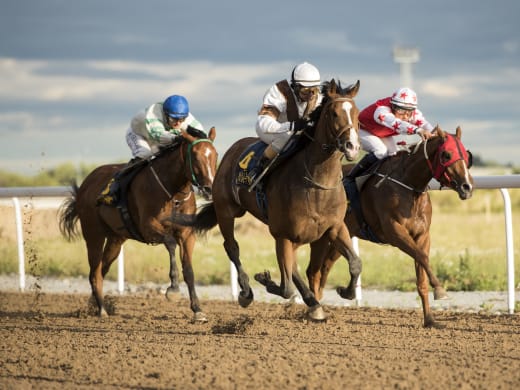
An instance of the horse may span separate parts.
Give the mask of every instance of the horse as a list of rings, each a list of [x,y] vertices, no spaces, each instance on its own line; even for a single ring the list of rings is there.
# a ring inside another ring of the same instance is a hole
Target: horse
[[[350,287],[351,299],[355,298],[355,284],[361,271],[361,260],[356,254],[347,228],[343,220],[346,210],[346,196],[342,183],[341,160],[344,155],[350,161],[355,159],[360,149],[358,134],[358,109],[354,100],[360,87],[360,82],[343,89],[340,82],[333,79],[322,86],[323,101],[320,107],[314,111],[315,117],[314,134],[304,133],[309,140],[302,148],[286,159],[268,175],[260,191],[250,192],[247,187],[241,187],[234,184],[239,164],[246,150],[253,144],[258,142],[258,138],[252,137],[239,139],[227,150],[219,166],[213,185],[213,201],[203,206],[193,219],[183,219],[181,215],[173,218],[174,222],[192,225],[198,233],[206,231],[218,225],[224,240],[223,247],[237,271],[240,290],[238,302],[244,308],[250,305],[254,298],[248,276],[241,263],[239,246],[234,233],[235,220],[248,212],[268,226],[270,233],[275,240],[276,254],[281,276],[280,286],[273,282],[268,271],[254,275],[255,279],[264,286],[268,292],[289,299],[295,294],[294,283],[309,309],[308,314],[312,320],[320,321],[326,318],[322,308],[298,272],[295,253],[301,245],[314,242],[324,236],[334,244],[338,251],[348,259],[351,278]],[[265,208],[258,200],[258,196],[265,197]]]
[[[208,321],[202,310],[195,289],[192,255],[196,236],[191,228],[162,222],[171,212],[195,213],[197,205],[193,186],[197,187],[199,191],[206,200],[211,200],[212,186],[216,171],[218,155],[213,144],[217,131],[212,127],[208,136],[202,131],[191,129],[182,132],[174,143],[166,147],[150,158],[139,163],[142,167],[135,175],[124,194],[127,207],[116,207],[98,203],[98,197],[116,173],[121,171],[125,164],[102,165],[94,169],[84,180],[80,187],[74,183],[70,197],[66,198],[59,210],[59,223],[61,234],[70,241],[80,237],[76,222],[80,221],[82,234],[86,244],[90,269],[89,278],[93,297],[97,305],[99,317],[109,316],[103,300],[103,280],[113,262],[120,252],[123,243],[129,238],[149,244],[164,244],[170,255],[170,277],[171,283],[166,292],[167,297],[179,291],[178,278],[178,271],[175,260],[175,249],[179,244],[179,254],[184,279],[188,287],[191,308],[196,321]]]
[[[373,171],[362,186],[359,195],[361,214],[351,204],[345,216],[345,222],[352,235],[367,240],[396,247],[414,259],[415,265],[417,290],[421,300],[424,319],[424,327],[443,327],[435,322],[430,308],[428,296],[428,280],[434,290],[434,299],[447,299],[447,294],[429,265],[430,239],[430,229],[432,214],[432,207],[427,184],[434,178],[444,187],[448,187],[456,191],[461,201],[471,198],[474,185],[469,169],[471,165],[471,153],[467,151],[461,141],[461,128],[457,127],[455,135],[444,132],[437,126],[433,132],[435,136],[427,140],[419,142],[412,151],[402,151],[382,161]],[[311,256],[311,262],[306,271],[310,287],[319,301],[322,297],[329,272],[340,254],[329,244],[319,252]],[[347,289],[340,287],[336,290],[340,296],[346,297]],[[346,177],[354,165],[344,165],[343,171]]]

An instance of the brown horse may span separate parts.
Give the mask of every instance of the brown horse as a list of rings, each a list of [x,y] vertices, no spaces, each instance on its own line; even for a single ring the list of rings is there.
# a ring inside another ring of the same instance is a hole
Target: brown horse
[[[344,89],[333,80],[323,86],[324,98],[321,107],[314,113],[318,116],[313,135],[304,147],[270,173],[263,187],[267,206],[260,207],[255,192],[249,192],[246,187],[238,187],[233,184],[236,170],[242,154],[258,138],[244,138],[233,144],[225,154],[217,171],[213,187],[213,202],[203,207],[194,220],[182,220],[182,216],[173,217],[176,223],[188,223],[199,231],[205,231],[218,224],[224,239],[224,247],[229,258],[237,269],[240,289],[239,302],[242,307],[246,307],[254,300],[248,277],[241,264],[239,249],[234,233],[235,219],[241,217],[247,212],[268,225],[271,234],[276,240],[276,253],[281,276],[280,286],[272,281],[268,272],[255,275],[255,279],[265,286],[267,291],[287,299],[293,296],[295,283],[309,309],[311,319],[320,320],[324,318],[323,310],[305,282],[298,273],[295,252],[300,245],[317,242],[323,235],[349,260],[351,280],[349,286],[351,298],[355,297],[355,284],[361,269],[361,261],[354,251],[349,233],[343,220],[346,210],[346,197],[342,182],[341,159],[344,154],[351,162],[359,152],[358,129],[358,110],[353,99],[359,90],[359,81],[354,85]]]
[[[402,151],[382,162],[365,182],[359,194],[363,218],[368,226],[361,226],[353,206],[349,208],[344,220],[353,236],[395,246],[413,258],[415,262],[417,290],[422,302],[425,327],[439,326],[435,323],[429,304],[428,295],[428,280],[434,290],[434,299],[443,299],[448,296],[430,267],[429,262],[430,240],[430,228],[432,213],[431,201],[428,192],[428,184],[434,177],[443,186],[453,188],[462,200],[470,199],[473,188],[473,180],[469,170],[471,163],[471,154],[467,152],[461,141],[461,130],[458,126],[455,135],[447,134],[438,127],[434,130],[436,136],[420,143],[410,152]],[[322,242],[322,247],[315,246],[316,253],[312,254],[307,273],[310,287],[317,298],[321,299],[328,275],[339,254],[332,246]],[[347,294],[345,288],[340,287],[337,292],[344,298]],[[348,174],[353,165],[344,166],[344,175]]]
[[[85,179],[79,188],[74,184],[71,197],[66,199],[60,209],[60,229],[63,235],[70,240],[79,237],[76,221],[80,221],[83,237],[86,243],[90,268],[89,281],[101,316],[108,315],[103,299],[103,280],[113,262],[117,257],[124,242],[128,239],[135,239],[148,244],[164,244],[170,255],[170,274],[171,284],[168,289],[167,294],[179,291],[178,280],[178,272],[175,260],[175,248],[179,244],[183,275],[188,288],[192,309],[196,320],[205,321],[206,317],[202,311],[195,290],[192,262],[192,254],[195,242],[195,234],[191,228],[162,222],[173,212],[192,214],[196,213],[196,201],[192,186],[196,186],[205,198],[210,200],[218,156],[213,144],[216,134],[215,128],[211,128],[208,136],[201,131],[182,132],[180,141],[164,149],[156,155],[143,163],[144,167],[137,173],[126,191],[127,209],[130,220],[124,218],[120,208],[98,204],[97,199],[116,172],[123,168],[124,164],[103,165],[93,170]]]

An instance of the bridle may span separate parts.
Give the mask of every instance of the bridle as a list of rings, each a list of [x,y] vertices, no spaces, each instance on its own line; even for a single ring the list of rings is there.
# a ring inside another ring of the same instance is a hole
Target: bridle
[[[331,143],[323,143],[320,148],[327,153],[331,154],[336,151],[347,153],[346,145],[348,145],[350,141],[344,142],[341,141],[341,137],[347,132],[352,130],[356,131],[357,130],[354,126],[351,119],[349,114],[349,123],[345,126],[340,129],[338,133],[334,138],[334,141]],[[338,97],[328,101],[326,106],[330,106],[337,102],[354,102],[354,99],[347,97]],[[315,139],[307,135],[313,142]],[[324,107],[325,109],[329,107]]]
[[[429,157],[426,148],[428,140],[424,140],[424,148],[423,148],[427,164],[433,177],[442,185],[446,185],[443,183],[449,183],[449,187],[454,188],[457,183],[448,173],[446,169],[458,161],[463,160],[469,170],[470,167],[471,155],[463,146],[460,140],[456,137],[450,134],[446,133],[446,138],[443,143],[439,146],[432,162]],[[451,158],[447,161],[443,162],[441,159],[444,151],[449,151],[451,154]]]
[[[190,180],[193,185],[201,192],[204,192],[204,187],[197,178],[193,168],[193,146],[201,142],[206,142],[213,143],[211,139],[207,138],[203,138],[201,139],[197,139],[189,143],[187,147],[187,160],[184,155],[182,145],[181,148],[181,156],[182,160],[187,161],[189,168],[191,177]],[[169,192],[154,169],[152,164],[153,160],[150,160],[150,169],[154,177],[163,191],[164,191],[170,200],[174,196]],[[189,193],[179,192],[185,195],[185,198],[178,202],[183,202],[187,200],[192,195],[193,191],[192,189]]]
[[[429,156],[427,147],[428,143],[428,139],[420,141],[415,147],[411,154],[417,153],[422,143],[423,146],[423,151],[427,165],[433,177],[443,186],[455,189],[457,185],[457,182],[447,174],[447,168],[449,167],[459,160],[463,160],[468,168],[468,170],[471,166],[471,153],[464,148],[461,141],[456,137],[450,134],[446,133],[446,138],[443,143],[437,147],[432,161]],[[427,192],[428,188],[427,186],[424,190],[419,190],[397,180],[386,174],[375,172],[374,174],[382,178],[374,186],[379,187],[384,180],[389,180],[407,189],[419,193]],[[452,154],[450,160],[443,162],[441,161],[442,151],[448,151]],[[444,184],[449,182],[449,185]]]

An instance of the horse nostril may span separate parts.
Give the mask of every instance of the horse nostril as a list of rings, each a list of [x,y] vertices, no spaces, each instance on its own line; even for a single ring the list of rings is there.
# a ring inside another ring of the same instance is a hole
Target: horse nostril
[[[472,186],[470,185],[471,184],[465,183],[461,186],[464,192],[471,192],[472,190]]]

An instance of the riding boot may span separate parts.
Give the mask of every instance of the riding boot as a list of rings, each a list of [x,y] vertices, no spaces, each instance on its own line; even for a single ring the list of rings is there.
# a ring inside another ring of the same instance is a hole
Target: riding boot
[[[256,177],[262,173],[271,160],[275,157],[277,153],[270,144],[264,151],[262,156],[256,165],[250,170],[248,175],[250,179],[251,185],[255,181]]]
[[[354,181],[356,177],[361,176],[366,173],[373,164],[379,160],[374,153],[370,152],[365,155],[352,169],[346,177],[346,179],[350,181]]]

